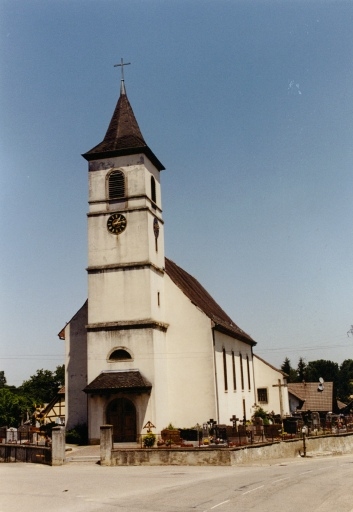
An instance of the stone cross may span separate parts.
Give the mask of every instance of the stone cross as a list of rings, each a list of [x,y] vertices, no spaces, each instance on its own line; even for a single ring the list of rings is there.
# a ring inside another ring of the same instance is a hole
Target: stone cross
[[[278,387],[279,389],[280,410],[280,415],[282,419],[283,417],[283,402],[282,391],[282,387],[287,387],[287,384],[282,384],[280,379],[278,379],[278,384],[274,385],[271,386],[274,387]]]

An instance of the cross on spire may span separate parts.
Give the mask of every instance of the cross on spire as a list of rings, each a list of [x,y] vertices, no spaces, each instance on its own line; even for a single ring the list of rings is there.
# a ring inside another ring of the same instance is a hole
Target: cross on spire
[[[124,66],[132,64],[130,62],[126,63],[123,62],[123,58],[121,58],[121,63],[119,64],[114,65],[114,67],[121,67],[121,80],[124,81]]]

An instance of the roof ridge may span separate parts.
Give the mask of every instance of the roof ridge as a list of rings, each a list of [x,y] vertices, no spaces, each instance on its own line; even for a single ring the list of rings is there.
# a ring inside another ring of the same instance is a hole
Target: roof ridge
[[[165,260],[165,268],[166,272],[173,281],[189,299],[194,304],[202,311],[218,326],[226,330],[229,334],[240,338],[247,343],[256,344],[254,340],[233,321],[209,293],[200,283],[197,279],[177,265],[175,262],[166,257]]]

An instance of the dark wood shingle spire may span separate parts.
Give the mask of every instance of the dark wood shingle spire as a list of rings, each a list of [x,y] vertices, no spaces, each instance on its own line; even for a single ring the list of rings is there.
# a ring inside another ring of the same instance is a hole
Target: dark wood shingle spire
[[[142,153],[148,157],[158,170],[163,170],[164,166],[162,164],[147,145],[143,137],[127,96],[125,88],[124,80],[121,80],[120,96],[103,141],[89,151],[82,155],[88,161],[124,155]]]

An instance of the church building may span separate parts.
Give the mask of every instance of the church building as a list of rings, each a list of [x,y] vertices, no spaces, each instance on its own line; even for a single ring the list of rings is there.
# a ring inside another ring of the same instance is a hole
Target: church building
[[[113,424],[114,442],[135,441],[149,420],[155,427],[154,432],[159,432],[170,423],[179,428],[189,428],[213,418],[217,423],[230,424],[230,417],[250,420],[258,401],[255,365],[265,364],[254,357],[253,350],[256,342],[229,317],[194,277],[164,255],[164,224],[162,212],[162,193],[160,175],[165,168],[145,142],[127,96],[122,78],[119,98],[103,141],[82,156],[88,161],[89,200],[88,223],[88,299],[58,335],[66,344],[66,428],[70,429],[79,424],[87,423],[90,443],[99,443],[100,425]],[[272,374],[261,377],[261,389],[267,389],[277,413],[290,412],[284,374],[274,368]]]

